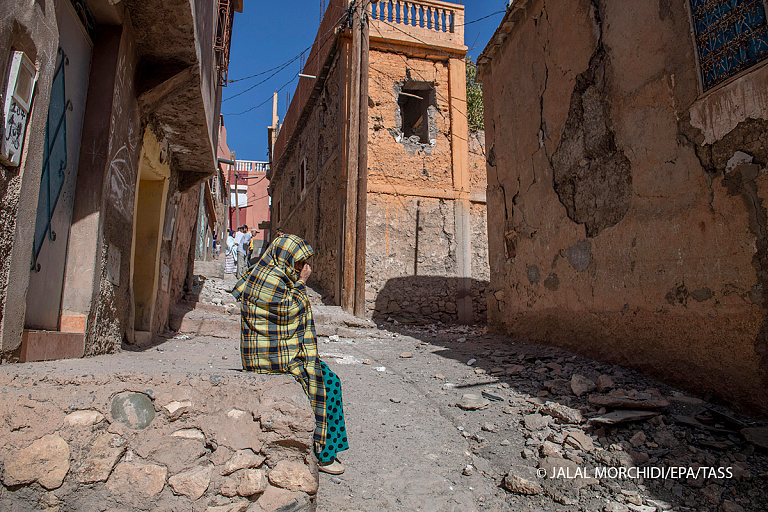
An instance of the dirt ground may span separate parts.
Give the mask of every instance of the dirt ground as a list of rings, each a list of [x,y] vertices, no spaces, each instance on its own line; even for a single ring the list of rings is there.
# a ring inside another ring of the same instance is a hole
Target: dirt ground
[[[319,294],[313,294],[318,325],[320,357],[341,377],[350,449],[338,456],[348,469],[340,478],[321,474],[318,511],[449,511],[494,510],[623,511],[681,510],[739,512],[768,510],[768,456],[763,423],[692,396],[624,368],[604,364],[561,350],[490,334],[484,326],[406,325],[392,319],[373,328],[332,327],[345,321],[333,308],[320,305]],[[203,285],[200,300],[227,305],[228,298],[214,278]],[[616,407],[617,399],[631,402],[631,410],[650,418],[605,425],[629,406]],[[618,474],[630,468],[641,469],[647,473]]]
[[[334,325],[318,325],[320,354],[342,381],[350,450],[339,455],[347,471],[339,477],[322,474],[317,502],[319,511],[580,511],[631,511],[678,510],[735,512],[768,510],[768,468],[764,424],[648,379],[632,371],[582,358],[564,351],[489,334],[483,326],[407,325],[388,322],[376,327],[350,327],[341,312],[327,306],[317,307],[321,321]],[[82,374],[94,371],[161,373],[219,374],[240,369],[238,337],[223,328],[223,337],[171,332],[154,346],[81,360],[22,364],[14,367],[19,373]],[[238,318],[224,292],[232,280],[224,281],[214,268],[194,292],[201,304],[218,305],[220,320],[230,327]],[[649,418],[613,425],[604,425],[620,398],[651,411]],[[630,469],[679,468],[676,474],[625,474]]]

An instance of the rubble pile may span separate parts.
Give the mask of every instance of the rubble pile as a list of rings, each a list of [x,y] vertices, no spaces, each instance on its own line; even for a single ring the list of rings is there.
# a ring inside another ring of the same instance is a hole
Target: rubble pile
[[[753,419],[663,385],[633,371],[581,358],[559,349],[493,338],[484,328],[434,325],[391,325],[391,329],[434,344],[439,339],[455,358],[465,361],[461,374],[429,376],[438,383],[442,400],[446,401],[462,435],[469,441],[474,458],[472,472],[485,464],[484,473],[507,491],[507,502],[516,510],[554,509],[624,512],[648,512],[670,510],[739,512],[768,510],[768,428]]]

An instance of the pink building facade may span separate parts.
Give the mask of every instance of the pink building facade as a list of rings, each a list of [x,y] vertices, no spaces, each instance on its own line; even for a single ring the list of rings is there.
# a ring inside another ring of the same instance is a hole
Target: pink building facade
[[[269,240],[270,198],[267,190],[269,183],[266,177],[269,166],[268,162],[237,160],[233,169],[230,170],[228,178],[230,194],[229,211],[229,224],[233,229],[238,226],[247,225],[249,229],[259,229],[254,238],[254,254],[258,253]]]

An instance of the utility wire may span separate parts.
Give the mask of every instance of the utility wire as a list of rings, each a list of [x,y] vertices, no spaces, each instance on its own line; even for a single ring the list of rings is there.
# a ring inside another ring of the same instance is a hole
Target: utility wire
[[[242,95],[246,93],[260,85],[266,82],[279,73],[289,65],[297,59],[295,58],[283,65],[275,72],[265,79],[242,91],[241,92],[222,100],[222,103]]]
[[[262,84],[274,76],[303,55],[306,51],[314,46],[314,41],[312,45],[296,56],[282,65],[278,66],[279,70],[260,82],[241,92],[222,101],[223,102],[241,95],[253,89],[257,86]],[[342,20],[349,15],[346,11],[333,25],[331,28],[318,38],[318,47],[322,48],[329,39],[328,34],[334,31]],[[267,103],[272,99],[272,95],[259,104],[246,110],[236,113],[225,113],[224,115],[236,116],[244,114],[259,108]],[[284,84],[275,92],[279,92],[295,80],[298,74],[295,74],[289,81]]]
[[[306,53],[316,44],[314,42],[291,59],[279,65],[265,71],[241,78],[230,80],[228,80],[228,83],[235,83],[257,77],[276,70],[280,71],[303,56]],[[329,33],[336,29],[339,23],[347,16],[346,10],[344,14],[333,24],[332,28],[327,31],[317,39],[322,39]],[[222,100],[226,101],[236,96]],[[265,80],[265,81],[272,77],[272,75]],[[255,85],[260,85],[262,82]]]
[[[259,108],[267,103],[273,99],[273,95],[270,95],[268,98],[259,104],[246,110],[236,113],[225,113],[222,115],[234,116],[238,116],[249,112]],[[284,84],[275,92],[279,92],[294,81],[297,78],[298,74],[294,74],[289,81]]]

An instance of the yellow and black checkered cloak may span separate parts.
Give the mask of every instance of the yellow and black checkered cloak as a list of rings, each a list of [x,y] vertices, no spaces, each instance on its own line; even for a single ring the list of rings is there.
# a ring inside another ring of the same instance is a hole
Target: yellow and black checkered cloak
[[[320,362],[318,358],[315,328],[305,283],[301,281],[294,267],[295,262],[305,260],[315,252],[308,243],[296,235],[285,235],[276,238],[261,259],[236,284],[231,294],[241,301],[241,357],[244,370],[270,374],[290,373],[301,383],[310,400],[316,418],[315,441],[320,447],[325,446],[327,427],[325,408],[326,396]]]

